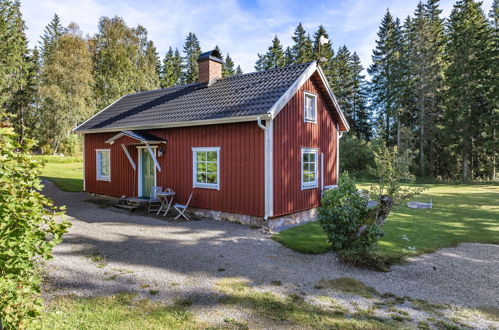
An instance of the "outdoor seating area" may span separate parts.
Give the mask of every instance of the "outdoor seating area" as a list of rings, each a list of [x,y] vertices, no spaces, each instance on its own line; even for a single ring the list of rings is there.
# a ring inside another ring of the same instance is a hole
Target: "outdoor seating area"
[[[181,217],[185,218],[187,220],[191,220],[185,213],[188,208],[194,192],[191,193],[186,204],[173,203],[176,193],[172,188],[166,188],[163,192],[162,187],[158,186],[153,186],[150,193],[148,209],[148,214],[153,212],[157,215],[167,216],[173,205],[173,209],[179,214],[175,217],[175,221]]]

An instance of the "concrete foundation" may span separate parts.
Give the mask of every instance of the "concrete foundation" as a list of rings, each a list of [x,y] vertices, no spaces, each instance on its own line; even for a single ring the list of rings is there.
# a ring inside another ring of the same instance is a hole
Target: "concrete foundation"
[[[317,208],[315,208],[299,212],[283,216],[272,218],[265,220],[261,217],[257,217],[248,215],[211,210],[194,208],[190,208],[188,212],[196,217],[207,218],[211,218],[217,220],[221,220],[245,225],[255,227],[266,227],[272,231],[277,231],[293,227],[294,226],[308,222],[315,221],[317,218],[318,212]]]

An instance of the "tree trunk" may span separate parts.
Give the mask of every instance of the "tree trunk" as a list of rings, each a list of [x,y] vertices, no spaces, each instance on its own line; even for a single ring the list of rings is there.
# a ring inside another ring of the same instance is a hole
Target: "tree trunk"
[[[384,224],[393,206],[393,198],[390,196],[386,195],[382,195],[379,200],[380,204],[379,203],[379,208],[376,217],[376,223],[380,226]]]

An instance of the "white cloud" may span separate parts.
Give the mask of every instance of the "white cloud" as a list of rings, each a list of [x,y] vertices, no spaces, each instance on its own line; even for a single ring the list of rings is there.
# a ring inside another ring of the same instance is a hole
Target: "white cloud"
[[[204,50],[211,48],[218,44],[224,53],[229,52],[237,64],[241,64],[245,72],[253,71],[253,66],[256,60],[256,54],[265,52],[272,38],[277,34],[285,46],[290,45],[292,32],[300,21],[312,36],[319,24],[323,24],[328,31],[335,47],[345,44],[353,51],[357,51],[365,67],[370,63],[371,51],[375,44],[376,33],[383,15],[388,7],[394,15],[402,19],[413,12],[418,0],[355,0],[303,2],[288,0],[259,0],[249,6],[234,0],[223,1],[217,0],[209,2],[197,0],[188,1],[160,0],[135,1],[99,0],[24,0],[22,4],[22,10],[28,29],[28,37],[32,46],[36,45],[45,26],[56,12],[60,16],[65,26],[72,21],[78,23],[84,34],[93,34],[97,32],[97,25],[100,17],[118,15],[123,17],[130,26],[140,24],[146,27],[160,54],[164,54],[169,46],[181,48],[188,32],[196,32]],[[454,0],[444,0],[441,5],[446,15],[450,13]],[[493,0],[484,0],[484,7],[487,12]]]

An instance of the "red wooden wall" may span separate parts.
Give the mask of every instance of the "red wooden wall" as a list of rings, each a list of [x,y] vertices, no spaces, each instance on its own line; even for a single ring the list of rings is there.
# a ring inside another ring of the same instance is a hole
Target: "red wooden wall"
[[[276,117],[274,121],[274,155],[273,159],[274,177],[274,216],[278,216],[301,211],[319,206],[321,190],[321,176],[324,175],[324,186],[336,184],[336,143],[337,137],[336,122],[331,113],[326,106],[326,101],[316,81],[311,78],[306,82]],[[319,171],[318,188],[301,190],[301,148],[319,148],[319,160],[318,165]],[[304,123],[304,90],[318,95],[317,100],[317,123]],[[324,174],[320,170],[320,152],[324,153]]]
[[[190,204],[195,207],[258,216],[263,216],[264,208],[264,160],[263,132],[258,126],[256,122],[188,127],[153,130],[149,132],[168,141],[163,147],[166,151],[164,156],[158,158],[161,168],[161,172],[157,172],[157,185],[174,189],[177,193],[174,202],[185,202],[193,189],[192,180],[192,147],[221,147],[220,154],[220,190],[197,188]],[[86,192],[117,196],[125,195],[131,197],[134,189],[137,196],[137,178],[120,144],[137,143],[128,137],[119,138],[112,146],[104,142],[119,132],[112,133],[97,133],[85,135],[85,166]],[[96,181],[96,168],[95,149],[106,149],[111,148],[111,182]],[[137,149],[133,146],[128,146],[129,151],[136,164],[138,164]]]

